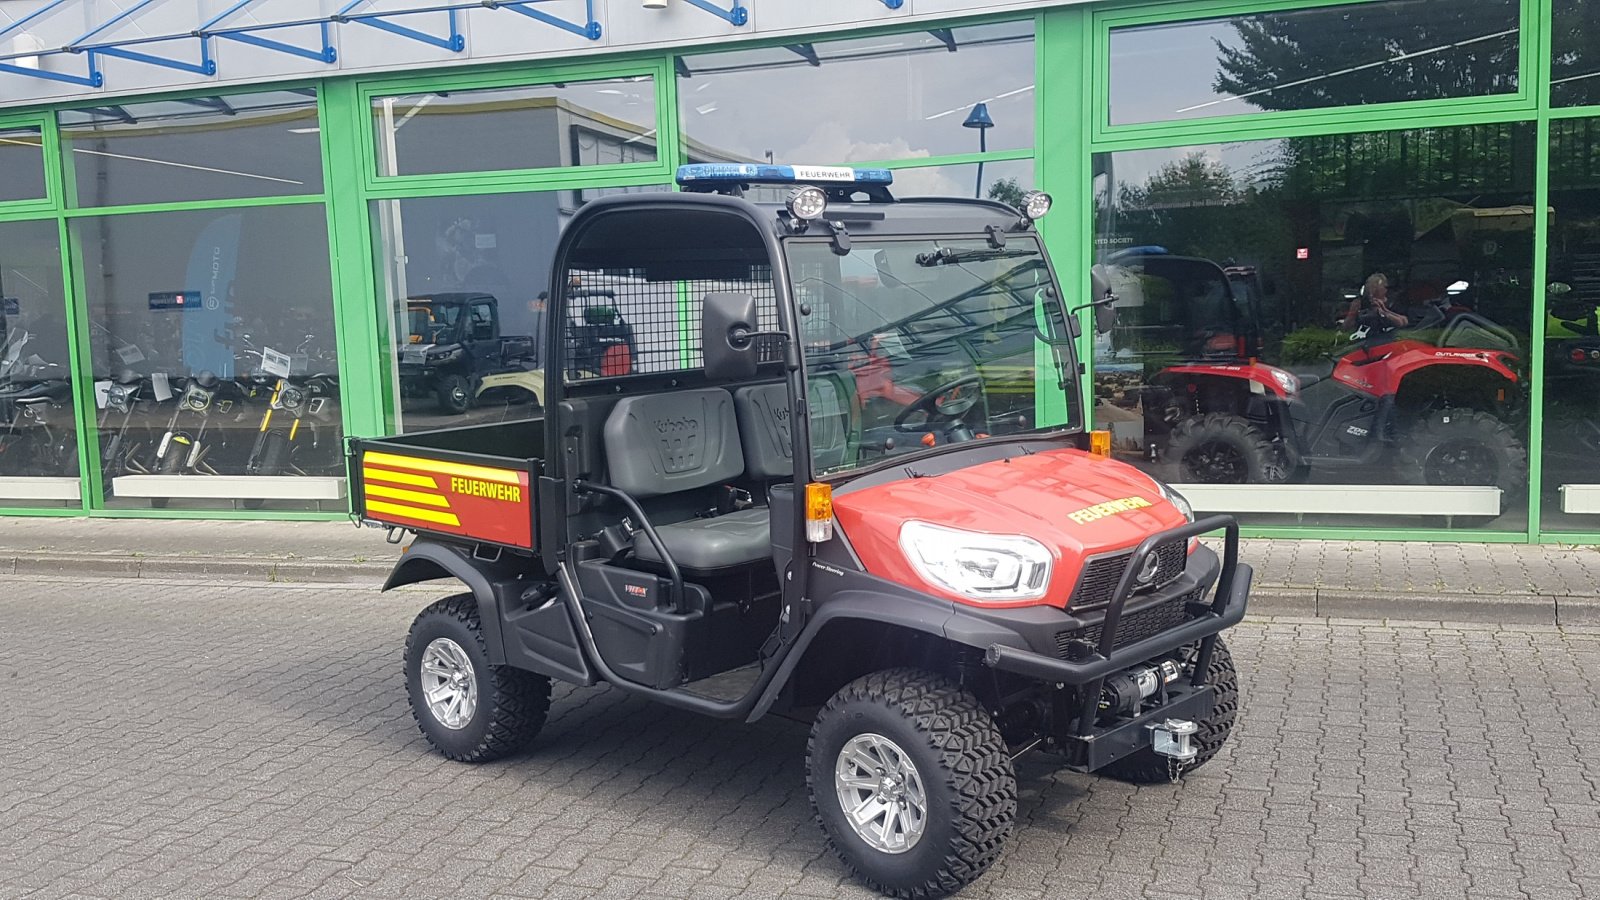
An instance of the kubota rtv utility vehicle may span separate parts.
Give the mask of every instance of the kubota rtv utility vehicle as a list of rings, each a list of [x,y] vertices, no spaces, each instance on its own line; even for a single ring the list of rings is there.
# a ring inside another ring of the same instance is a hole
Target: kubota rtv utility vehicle
[[[1251,569],[1236,560],[1237,526],[1226,516],[1195,520],[1183,499],[1141,472],[1094,452],[1081,424],[1072,318],[1034,227],[1049,198],[1031,194],[1023,211],[981,199],[894,200],[887,171],[717,164],[680,170],[681,193],[603,197],[576,214],[554,252],[551,319],[566,320],[574,271],[629,270],[631,308],[665,327],[635,330],[640,350],[677,366],[625,374],[567,364],[578,338],[554,329],[543,354],[548,385],[544,419],[351,441],[350,473],[358,518],[416,536],[385,586],[457,578],[468,590],[424,609],[406,639],[404,673],[416,721],[442,754],[470,763],[502,757],[528,744],[545,721],[553,678],[582,686],[602,682],[688,712],[744,721],[775,713],[811,721],[806,782],[825,839],[865,882],[896,897],[940,897],[979,877],[998,856],[1017,814],[1016,756],[1037,749],[1068,769],[1144,782],[1177,779],[1213,758],[1228,737],[1238,704],[1237,674],[1219,634],[1244,616]],[[860,366],[901,368],[868,417],[860,397]],[[754,183],[794,186],[786,204],[753,204],[742,195]],[[1222,558],[1195,540],[1214,530],[1227,535]]]

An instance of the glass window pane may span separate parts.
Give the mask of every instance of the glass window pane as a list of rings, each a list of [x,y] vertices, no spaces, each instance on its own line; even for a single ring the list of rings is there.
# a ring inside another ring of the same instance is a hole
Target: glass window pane
[[[1600,104],[1600,5],[1590,0],[1554,0],[1552,34],[1551,102],[1553,106],[1564,107]]]
[[[1035,100],[1033,23],[1026,21],[681,57],[679,61],[680,122],[689,160],[794,163],[842,163],[1031,148],[1034,142]]]
[[[99,458],[109,507],[343,509],[340,400],[325,211],[315,204],[232,210],[203,210],[80,218],[71,221],[71,234],[90,322],[90,365],[98,396],[105,398],[98,420]]]
[[[1534,127],[1523,123],[1338,135],[1097,155],[1095,289],[1117,295],[1118,325],[1095,339],[1096,421],[1113,432],[1116,452],[1174,483],[1189,486],[1202,509],[1239,512],[1251,523],[1524,529],[1528,472],[1526,423],[1533,247]]]
[[[665,186],[636,187],[378,201],[372,203],[373,228],[380,258],[379,321],[386,323],[399,409],[396,431],[418,431],[443,427],[530,418],[542,414],[543,373],[540,367],[547,330],[546,310],[552,279],[549,265],[560,234],[578,208],[595,197],[610,193],[670,190]],[[596,306],[617,306],[602,302],[613,272],[586,273]],[[628,322],[641,341],[670,325],[632,316]]]
[[[372,102],[379,175],[413,175],[607,165],[656,161],[657,116],[653,78],[639,76],[592,81],[378,97]]]
[[[148,102],[63,111],[58,115],[68,178],[68,205],[90,207],[182,201],[313,194],[322,193],[321,151],[315,93],[308,89]]]
[[[73,398],[70,384],[65,305],[57,224],[52,220],[0,224],[0,507],[39,506],[66,507],[80,505],[79,472]]]
[[[1518,88],[1519,0],[1391,0],[1111,30],[1110,71],[1111,125],[1246,114],[1263,111],[1301,110],[1515,93]]]
[[[1600,532],[1600,475],[1594,463],[1600,456],[1600,119],[1552,120],[1551,129],[1549,205],[1552,217],[1546,283],[1545,359],[1542,530]]]
[[[46,194],[41,129],[37,127],[0,129],[0,202],[42,199]]]

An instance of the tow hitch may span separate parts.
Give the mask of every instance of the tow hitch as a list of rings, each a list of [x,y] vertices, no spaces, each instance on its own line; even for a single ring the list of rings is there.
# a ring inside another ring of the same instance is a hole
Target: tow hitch
[[[1160,723],[1153,723],[1147,726],[1151,730],[1152,746],[1154,752],[1178,762],[1187,762],[1197,757],[1198,749],[1192,745],[1190,739],[1198,730],[1198,725],[1193,721],[1169,718]]]

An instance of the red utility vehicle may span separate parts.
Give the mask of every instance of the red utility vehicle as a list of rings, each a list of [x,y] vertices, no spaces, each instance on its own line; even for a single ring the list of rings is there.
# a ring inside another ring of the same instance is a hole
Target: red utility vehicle
[[[407,637],[404,674],[416,721],[430,742],[448,757],[474,763],[520,751],[544,725],[554,681],[608,685],[685,711],[744,721],[776,713],[811,722],[805,779],[825,840],[863,881],[895,897],[942,897],[979,877],[998,857],[1018,812],[1017,756],[1039,750],[1064,768],[1143,782],[1175,781],[1215,757],[1230,733],[1239,701],[1236,670],[1220,634],[1244,616],[1251,571],[1236,559],[1238,527],[1227,516],[1196,520],[1182,497],[1138,470],[1093,452],[1078,406],[1077,332],[1034,226],[1049,198],[1030,194],[1023,210],[976,199],[895,200],[887,171],[713,164],[680,170],[684,193],[612,196],[584,205],[564,232],[553,263],[551,320],[567,321],[573,271],[628,270],[635,342],[653,363],[625,374],[567,364],[583,342],[550,336],[544,419],[351,441],[350,475],[359,519],[416,535],[385,587],[456,578],[468,589],[423,610]],[[747,185],[778,182],[795,188],[784,205],[748,202]],[[1196,539],[1213,531],[1225,535],[1221,557]]]

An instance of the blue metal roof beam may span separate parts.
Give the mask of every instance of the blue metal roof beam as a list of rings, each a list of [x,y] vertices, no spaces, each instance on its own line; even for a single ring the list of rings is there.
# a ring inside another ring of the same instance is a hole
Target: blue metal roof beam
[[[98,71],[92,54],[89,59],[89,74],[84,76],[46,71],[0,61],[0,73],[12,74],[82,86],[99,88],[103,83],[103,77]],[[43,6],[0,30],[0,39],[19,30],[73,0],[52,0]],[[62,54],[64,50],[44,50],[46,51],[16,53],[0,59],[23,59]]]
[[[332,46],[329,19],[316,19],[266,24],[245,25],[220,28],[216,26],[256,2],[256,0],[240,0],[199,26],[194,35],[201,37],[212,36],[294,56],[330,64],[337,60],[336,49]],[[318,49],[307,48],[261,36],[257,32],[300,26],[300,25],[317,25],[320,31],[321,45]]]
[[[361,24],[389,32],[405,38],[454,52],[462,52],[465,47],[465,37],[459,32],[457,18],[457,6],[439,6],[379,13],[351,14],[352,10],[371,0],[351,0],[331,18],[336,22]],[[419,14],[444,10],[448,17],[449,36],[442,38],[390,21],[390,17]]]
[[[586,0],[586,22],[582,24],[570,22],[550,14],[530,8],[530,4],[536,0],[485,0],[479,5],[491,9],[507,9],[546,24],[550,25],[591,40],[599,40],[603,33],[602,25],[595,19],[593,0]]]
[[[131,46],[162,41],[194,37],[194,35],[150,36],[130,40],[89,43],[90,39],[135,16],[140,12],[163,0],[141,0],[110,19],[96,26],[70,42],[63,48],[67,52],[89,54],[90,80],[99,78],[96,54],[138,62],[206,76],[214,76],[217,70],[215,62],[211,57],[209,39],[200,35],[200,63],[194,63],[127,49]],[[94,86],[98,87],[104,80],[100,79]]]
[[[724,10],[707,0],[685,0],[691,5],[724,19],[734,26],[742,26],[748,23],[749,17],[748,10],[740,0],[736,0],[730,10]]]

